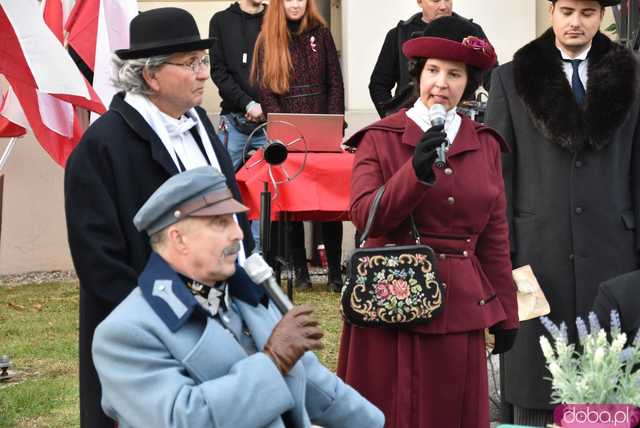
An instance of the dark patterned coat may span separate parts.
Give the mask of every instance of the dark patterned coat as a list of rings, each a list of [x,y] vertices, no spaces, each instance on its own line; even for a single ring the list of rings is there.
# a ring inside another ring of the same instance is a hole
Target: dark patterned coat
[[[640,102],[637,59],[633,53],[599,33],[594,38],[589,55],[586,105],[578,107],[563,69],[553,32],[550,30],[515,53],[513,61],[494,70],[486,119],[488,124],[501,133],[513,150],[503,161],[505,183],[508,195],[512,260],[515,268],[530,263],[550,303],[552,321],[567,323],[574,339],[575,317],[588,315],[601,282],[637,268],[640,243],[636,226],[640,220]],[[522,323],[514,348],[504,356],[504,394],[508,402],[527,408],[549,408],[550,383],[542,378],[548,377],[538,340],[544,332],[538,319]]]
[[[435,168],[436,181],[433,186],[424,185],[416,177],[411,160],[423,131],[401,110],[355,134],[348,143],[358,145],[351,184],[351,218],[358,229],[363,231],[374,195],[380,186],[386,185],[366,246],[373,247],[393,243],[400,245],[413,244],[409,219],[412,212],[423,242],[432,247],[438,256],[436,266],[440,279],[446,286],[443,312],[427,324],[399,330],[360,328],[345,323],[340,346],[338,374],[386,413],[388,427],[411,428],[448,425],[431,425],[436,415],[424,415],[435,403],[443,403],[438,416],[457,426],[483,426],[482,420],[472,420],[470,424],[455,423],[462,415],[474,419],[475,413],[464,405],[464,394],[469,391],[468,382],[476,386],[487,379],[482,329],[495,325],[499,328],[513,329],[518,327],[515,287],[511,277],[505,197],[500,162],[501,139],[495,132],[465,118],[447,156],[447,170]],[[418,356],[434,353],[445,362],[435,369]],[[478,387],[478,395],[471,401],[482,404],[488,388]],[[466,345],[466,336],[480,336],[480,347]],[[479,370],[466,369],[465,363],[456,364],[468,355]],[[431,377],[437,372],[437,380]]]
[[[291,36],[289,48],[293,68],[290,75],[290,88],[289,93],[282,95],[276,94],[266,88],[261,88],[260,93],[261,104],[265,114],[282,112],[291,113],[326,114],[343,114],[345,109],[344,104],[344,88],[341,70],[334,41],[328,28],[323,26],[317,26],[301,34],[295,34]]]
[[[132,222],[134,215],[151,194],[167,179],[178,172],[169,154],[157,135],[137,111],[125,102],[122,93],[114,96],[109,110],[88,129],[68,160],[65,173],[65,205],[69,244],[74,264],[80,283],[80,379],[81,425],[93,428],[114,425],[103,415],[100,405],[100,386],[91,357],[91,342],[95,328],[134,288],[139,274],[144,268],[150,253],[150,248],[146,234],[137,231]],[[230,158],[217,138],[212,125],[203,109],[198,108],[198,113],[205,126],[223,173],[236,199],[240,196]],[[246,218],[243,214],[238,217],[245,236],[245,251],[250,252],[254,246]]]

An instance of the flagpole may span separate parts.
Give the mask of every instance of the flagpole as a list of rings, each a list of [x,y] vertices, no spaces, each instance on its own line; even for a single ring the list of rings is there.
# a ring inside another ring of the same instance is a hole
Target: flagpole
[[[13,150],[17,140],[17,137],[12,137],[9,142],[2,155],[0,158],[0,172],[3,170],[6,163],[10,155]]]

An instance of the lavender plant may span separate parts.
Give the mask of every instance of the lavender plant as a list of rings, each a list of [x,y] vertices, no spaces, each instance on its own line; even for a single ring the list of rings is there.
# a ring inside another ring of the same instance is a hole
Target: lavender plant
[[[576,344],[569,343],[566,324],[562,323],[559,327],[546,317],[541,318],[543,325],[549,332],[553,340],[553,346],[546,336],[540,336],[540,344],[551,376],[552,388],[552,403],[622,403],[640,406],[640,331],[627,347],[627,335],[621,331],[619,314],[614,309],[611,313],[611,341],[609,341],[606,331],[601,328],[596,315],[592,312],[588,317],[588,324],[578,316],[576,322],[580,351],[576,350]]]

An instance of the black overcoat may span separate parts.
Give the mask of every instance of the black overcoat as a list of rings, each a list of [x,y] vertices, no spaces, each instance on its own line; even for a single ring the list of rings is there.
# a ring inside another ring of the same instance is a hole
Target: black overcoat
[[[82,426],[102,426],[99,421],[104,417],[100,406],[99,383],[91,357],[91,342],[95,328],[129,293],[137,282],[138,275],[143,269],[151,252],[146,234],[137,231],[132,222],[134,215],[151,194],[165,181],[178,171],[169,154],[157,135],[137,111],[124,101],[124,93],[115,95],[109,109],[88,129],[68,160],[65,173],[65,206],[69,245],[73,261],[80,283],[80,389]],[[235,198],[241,199],[229,156],[216,136],[212,125],[203,109],[197,108],[228,184]],[[245,250],[249,253],[254,247],[246,217],[242,213],[238,217],[245,236]],[[113,422],[108,422],[108,426],[113,427]]]
[[[611,328],[610,318],[611,310],[616,310],[620,318],[620,324],[621,331],[627,334],[628,344],[631,344],[640,330],[640,270],[636,270],[625,274],[610,280],[600,285],[599,292],[595,299],[593,309],[599,319],[602,326],[608,330]]]
[[[512,149],[502,162],[508,201],[512,260],[514,267],[530,264],[550,302],[552,320],[566,322],[574,339],[575,316],[586,316],[591,308],[601,282],[637,268],[639,243],[636,226],[640,219],[640,155],[638,61],[633,53],[599,33],[594,38],[589,55],[586,105],[578,108],[562,66],[560,54],[554,43],[554,33],[550,30],[515,53],[513,61],[498,68],[493,74],[486,123],[501,133]],[[550,383],[542,379],[549,376],[538,342],[543,330],[538,319],[522,323],[515,346],[504,358],[504,394],[507,402],[529,408],[549,408]]]

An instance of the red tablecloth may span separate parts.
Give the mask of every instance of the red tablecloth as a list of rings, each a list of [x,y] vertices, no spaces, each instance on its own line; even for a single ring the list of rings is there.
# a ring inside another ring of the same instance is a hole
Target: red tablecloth
[[[273,220],[278,220],[280,212],[289,212],[289,220],[312,220],[325,221],[348,220],[348,212],[351,174],[354,155],[347,153],[309,153],[302,173],[292,181],[277,186],[279,194],[272,202],[271,212]],[[264,188],[264,183],[268,182],[273,197],[275,193],[268,172],[268,165],[264,161],[254,166],[257,160],[262,159],[262,151],[259,150],[236,175],[244,203],[250,208],[248,215],[252,220],[259,218],[260,204],[260,195]],[[291,176],[300,168],[304,155],[300,153],[290,153],[283,166]],[[280,182],[285,176],[280,167],[272,167],[274,177]]]

